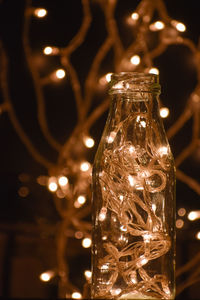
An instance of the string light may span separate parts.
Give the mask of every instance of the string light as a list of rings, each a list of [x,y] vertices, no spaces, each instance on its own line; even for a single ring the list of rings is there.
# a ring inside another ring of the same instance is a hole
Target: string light
[[[77,199],[78,203],[82,205],[83,204],[86,202],[86,197],[82,195],[80,195]]]
[[[178,215],[182,217],[186,214],[186,209],[184,208],[180,208],[178,211]]]
[[[34,15],[39,18],[42,18],[46,16],[47,14],[47,10],[43,8],[38,8],[34,10]]]
[[[87,148],[92,148],[94,146],[95,142],[93,138],[86,136],[86,138],[85,136],[83,140],[85,145]]]
[[[57,78],[59,79],[63,79],[64,78],[66,74],[64,69],[58,69],[55,73]]]
[[[80,166],[80,170],[84,172],[87,172],[88,171],[90,167],[90,163],[88,162],[82,162]]]
[[[57,181],[56,177],[50,177],[48,181],[48,188],[51,192],[55,192],[57,189],[58,188]]]
[[[153,31],[157,31],[162,30],[165,26],[165,24],[161,21],[157,21],[149,25],[150,30]]]
[[[41,273],[39,277],[41,281],[47,282],[50,281],[54,276],[55,274],[56,273],[50,270],[49,270],[45,272],[42,273],[42,275]]]
[[[85,270],[84,274],[87,280],[89,280],[91,278],[92,274],[92,272],[88,270]]]
[[[85,248],[89,248],[90,247],[92,242],[90,238],[84,238],[82,241],[82,246]]]
[[[172,20],[171,22],[172,26],[173,26],[178,30],[176,31],[183,32],[186,30],[186,26],[182,23],[175,20]]]
[[[164,107],[160,108],[160,116],[163,118],[167,118],[169,115],[169,109],[167,107]]]
[[[188,219],[191,221],[193,221],[200,218],[200,211],[191,211],[188,215]]]
[[[200,231],[196,234],[196,237],[199,241],[200,239]]]
[[[59,49],[55,47],[47,46],[43,49],[43,53],[46,55],[54,55],[59,53]]]
[[[132,20],[136,21],[137,20],[139,19],[139,14],[137,12],[133,12],[131,16]]]
[[[110,82],[111,80],[112,73],[107,73],[105,76],[107,82]]]
[[[176,222],[176,227],[180,229],[181,228],[184,226],[184,221],[181,219],[177,219]]]
[[[63,187],[67,185],[68,183],[68,178],[65,176],[60,176],[58,179],[58,181],[59,185]]]
[[[77,292],[73,292],[71,296],[73,300],[74,299],[81,299],[82,297],[81,293]]]
[[[139,65],[140,63],[140,56],[136,55],[135,55],[131,57],[130,62],[134,65]]]
[[[158,75],[159,74],[159,70],[157,68],[153,67],[151,68],[150,68],[149,72],[150,74],[154,74]]]

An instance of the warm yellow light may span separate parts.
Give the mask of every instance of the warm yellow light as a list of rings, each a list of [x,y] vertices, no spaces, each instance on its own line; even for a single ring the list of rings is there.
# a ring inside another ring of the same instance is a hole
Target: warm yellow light
[[[48,188],[51,192],[55,192],[57,189],[58,188],[57,181],[56,177],[50,177],[48,181]]]
[[[179,22],[178,24],[177,22],[176,29],[180,32],[184,32],[186,29],[186,27],[183,23]]]
[[[75,238],[80,239],[84,238],[83,237],[83,233],[81,231],[77,231],[76,233],[75,231]]]
[[[149,30],[155,31],[162,30],[165,26],[165,24],[161,21],[157,21],[154,23],[150,24],[149,28],[151,29]]]
[[[65,176],[60,176],[58,180],[59,185],[62,186],[66,186],[68,183],[68,178]]]
[[[82,205],[83,204],[86,202],[86,197],[82,195],[80,195],[77,199],[78,203]]]
[[[111,80],[112,73],[107,73],[105,76],[107,82],[110,82]]]
[[[182,217],[186,214],[186,209],[184,208],[180,208],[178,211],[178,215]]]
[[[131,18],[135,21],[139,19],[139,14],[135,12],[133,14],[132,12]]]
[[[181,219],[177,219],[176,222],[176,227],[180,229],[181,228],[184,226],[184,221]]]
[[[52,54],[53,50],[53,48],[49,46],[48,46],[46,47],[45,47],[43,51],[45,55],[48,55]]]
[[[49,270],[50,271],[42,272],[44,273],[40,274],[40,277],[39,277],[41,281],[47,282],[53,277],[55,273],[53,271]]]
[[[71,296],[73,300],[74,299],[81,299],[82,297],[81,293],[77,292],[73,292]]]
[[[94,146],[95,142],[93,138],[89,137],[85,137],[84,139],[84,143],[87,148],[92,148]]]
[[[139,65],[140,63],[140,57],[137,55],[135,55],[131,57],[130,62],[134,65]]]
[[[58,69],[56,72],[56,77],[59,79],[61,79],[65,77],[65,70],[61,69]]]
[[[90,238],[84,238],[82,241],[82,246],[85,248],[89,248],[90,247],[92,242]]]
[[[188,219],[191,221],[193,221],[199,218],[200,218],[200,211],[191,211],[188,215]]]
[[[82,164],[81,162],[80,169],[80,170],[84,172],[88,171],[90,167],[90,163],[88,162],[83,162]]]
[[[167,118],[169,115],[169,109],[166,107],[162,107],[160,110],[160,116],[163,118]]]
[[[149,70],[150,75],[151,74],[155,74],[158,75],[159,74],[159,70],[157,68],[153,67]]]
[[[42,18],[46,16],[47,14],[47,10],[43,8],[38,8],[34,10],[34,15],[39,18]]]
[[[92,275],[92,272],[88,270],[85,270],[84,274],[86,278],[86,279],[90,279]]]
[[[200,239],[200,231],[196,234],[196,237],[199,241]]]

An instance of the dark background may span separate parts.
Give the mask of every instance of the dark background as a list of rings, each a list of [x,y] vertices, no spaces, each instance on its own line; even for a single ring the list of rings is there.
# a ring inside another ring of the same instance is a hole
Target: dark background
[[[46,284],[39,282],[38,275],[42,271],[55,265],[54,248],[46,253],[50,245],[54,245],[53,234],[47,233],[49,226],[58,220],[58,216],[53,204],[50,193],[44,188],[37,184],[37,176],[42,175],[47,175],[47,171],[32,158],[25,147],[21,142],[9,120],[7,112],[3,112],[0,116],[0,239],[2,246],[0,252],[1,257],[0,270],[2,281],[0,288],[0,295],[12,298],[17,297],[37,297],[46,298],[50,295],[56,295],[56,282]],[[39,152],[53,162],[56,162],[57,154],[46,142],[39,127],[37,119],[37,110],[33,86],[25,58],[22,42],[23,18],[25,2],[21,0],[5,0],[0,2],[0,34],[9,59],[9,84],[11,98],[19,120]],[[33,50],[33,58],[39,69],[41,76],[46,76],[61,66],[58,58],[43,56],[42,49],[47,45],[54,45],[60,47],[66,46],[78,30],[81,23],[82,13],[80,1],[53,0],[45,1],[33,1],[33,6],[46,8],[49,14],[43,19],[31,18],[30,43]],[[173,45],[168,48],[166,52],[155,60],[155,65],[160,69],[160,81],[162,89],[161,99],[163,104],[170,109],[170,117],[164,121],[166,131],[183,111],[188,97],[194,88],[197,81],[194,58],[187,47]],[[61,143],[65,142],[76,122],[76,111],[67,71],[66,77],[58,83],[53,82],[45,87],[45,92],[49,127],[54,137]],[[91,1],[93,16],[93,21],[86,40],[72,56],[72,61],[78,73],[79,79],[83,83],[95,53],[105,37],[106,32],[103,15],[97,1]],[[182,22],[187,26],[187,31],[183,35],[198,43],[200,23],[199,18],[199,1],[194,1],[169,0],[165,1],[169,15],[173,18]],[[199,228],[199,221],[191,223],[184,216],[185,226],[177,232],[177,262],[180,266],[200,250],[199,242],[195,240],[195,235]],[[126,24],[125,20],[135,9],[139,1],[129,0],[124,1],[119,0],[116,12],[116,17],[124,44],[128,44],[132,39],[131,27]],[[185,185],[177,181],[177,209],[184,206],[187,211],[199,209],[199,196]],[[175,157],[190,142],[192,121],[189,121],[170,143]],[[88,253],[75,250],[69,254],[73,279],[78,268],[86,269],[89,262]],[[184,162],[180,168],[199,181],[200,149]],[[97,146],[106,118],[106,113],[92,131]],[[197,284],[185,292],[184,299],[198,299],[199,288]],[[112,66],[107,63],[111,59],[107,58],[101,70],[102,74],[112,71]],[[20,198],[19,189],[24,186],[28,188],[28,195]],[[96,148],[90,152],[90,161],[92,162]],[[27,265],[32,266],[28,278],[26,270]],[[1,95],[0,102],[4,102]],[[85,264],[82,257],[86,258]],[[20,282],[24,282],[23,288]],[[80,279],[82,285],[83,279]]]

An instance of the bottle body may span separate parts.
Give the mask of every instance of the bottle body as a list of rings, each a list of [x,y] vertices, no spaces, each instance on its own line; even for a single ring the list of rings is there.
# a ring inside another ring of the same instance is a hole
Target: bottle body
[[[123,73],[116,76],[111,84],[111,95],[112,101],[106,125],[96,155],[93,168],[93,208],[92,212],[93,222],[92,271],[92,283],[91,290],[92,298],[101,299],[174,299],[175,295],[174,270],[175,266],[174,259],[175,227],[175,174],[173,158],[159,114],[158,99],[157,99],[159,87],[157,83],[157,77],[153,75]]]

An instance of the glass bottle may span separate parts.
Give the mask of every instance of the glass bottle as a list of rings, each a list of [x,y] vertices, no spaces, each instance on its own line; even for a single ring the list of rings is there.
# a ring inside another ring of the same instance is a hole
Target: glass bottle
[[[160,88],[158,74],[126,73],[113,74],[109,93],[112,99],[106,124],[95,158],[93,169],[93,181],[92,188],[93,198],[92,203],[93,207],[92,214],[93,219],[92,272],[91,297],[95,299],[175,299],[175,293],[175,199],[175,170],[173,158],[159,112],[158,97],[160,93]]]

